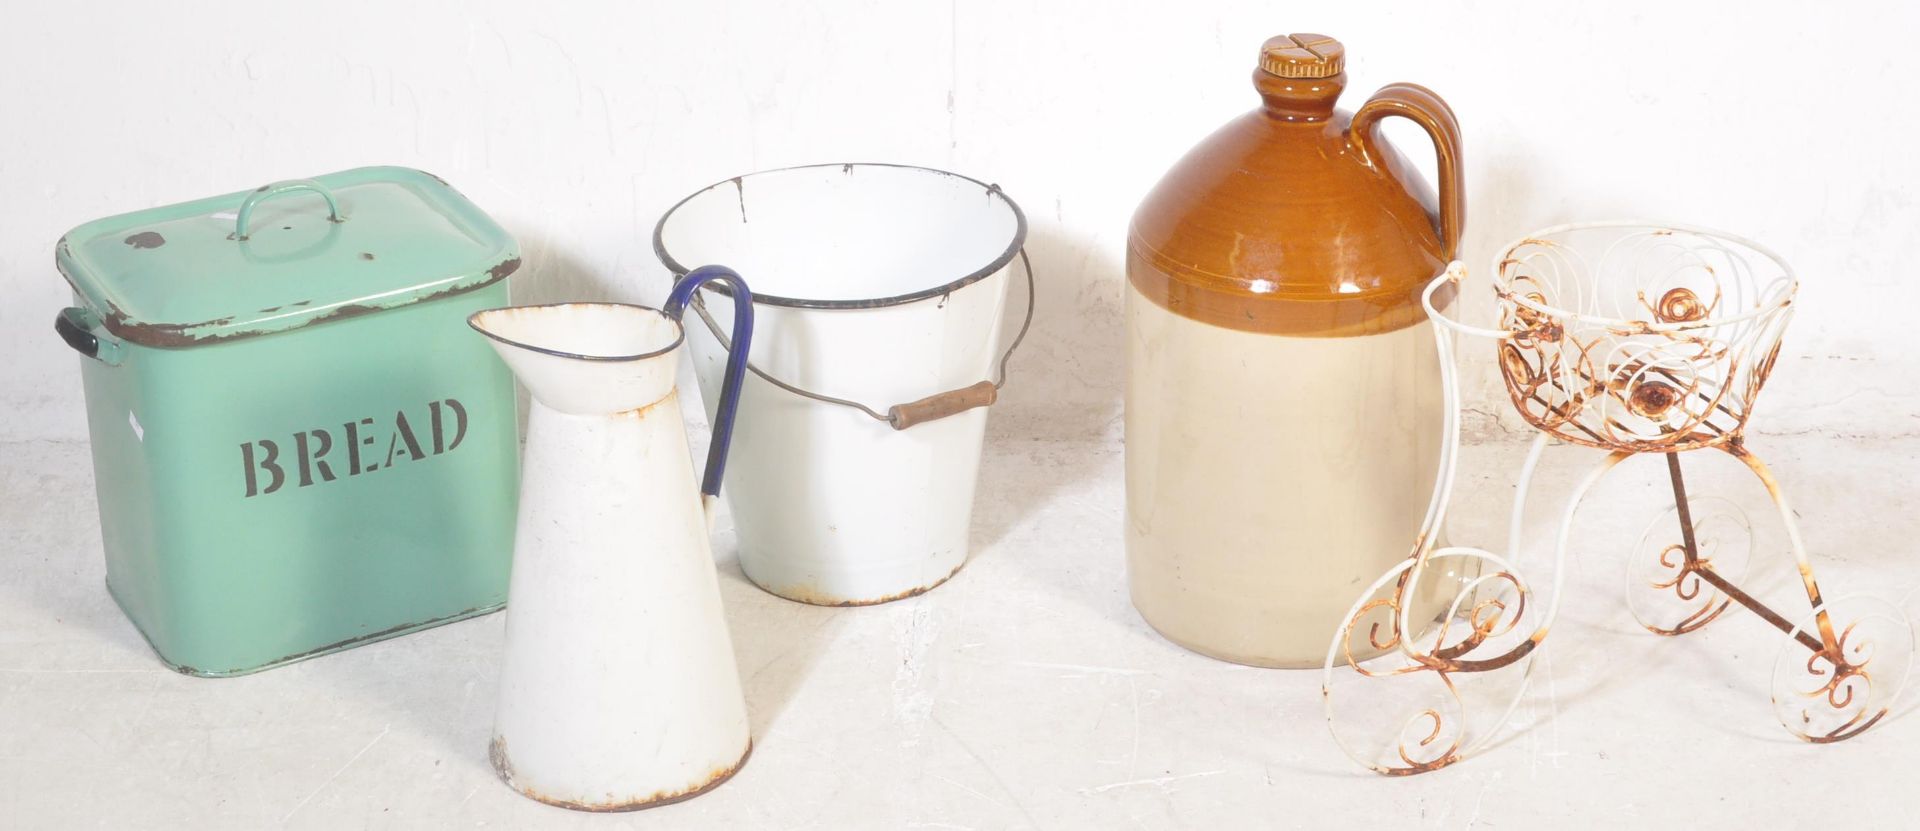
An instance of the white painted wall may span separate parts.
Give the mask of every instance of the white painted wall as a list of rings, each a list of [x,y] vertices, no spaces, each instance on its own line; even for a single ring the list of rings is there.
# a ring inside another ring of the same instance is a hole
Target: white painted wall
[[[1869,437],[1920,432],[1913,331],[1920,279],[1908,265],[1920,234],[1920,154],[1912,150],[1920,56],[1911,46],[1920,11],[1897,3],[1323,3],[1289,9],[1269,2],[518,2],[333,2],[325,4],[31,3],[8,8],[0,69],[0,387],[0,440],[85,436],[76,358],[50,331],[67,291],[51,264],[53,243],[68,227],[99,216],[364,164],[408,164],[441,174],[502,220],[522,241],[528,265],[515,279],[517,299],[660,299],[666,282],[647,241],[655,217],[682,194],[741,172],[807,162],[894,161],[943,167],[1000,183],[1028,212],[1042,285],[1040,319],[995,423],[1001,435],[1071,438],[1118,434],[1121,252],[1132,206],[1179,154],[1220,123],[1257,103],[1246,81],[1261,40],[1286,31],[1321,31],[1349,46],[1349,108],[1388,81],[1423,82],[1451,100],[1465,127],[1470,209],[1468,251],[1477,272],[1497,244],[1540,224],[1634,214],[1722,227],[1767,242],[1800,268],[1802,308],[1757,426],[1776,431],[1823,429]],[[1411,156],[1425,157],[1424,136],[1402,123],[1392,133]]]

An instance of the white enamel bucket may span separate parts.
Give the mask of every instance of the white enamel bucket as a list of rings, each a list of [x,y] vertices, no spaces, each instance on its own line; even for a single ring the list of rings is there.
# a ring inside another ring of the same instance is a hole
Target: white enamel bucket
[[[1000,321],[1017,260],[1024,269],[1024,215],[997,187],[945,171],[881,164],[833,164],[762,172],[721,182],[689,196],[665,213],[655,229],[655,251],[676,277],[706,263],[733,267],[753,286],[755,331],[732,449],[734,472],[724,486],[738,534],[740,563],[752,582],[781,597],[821,605],[867,605],[919,594],[952,577],[967,559],[970,518],[987,414],[1026,324],[1003,350]],[[732,295],[711,284],[701,292],[687,326],[697,377],[710,414],[719,394],[733,312]],[[1024,276],[1031,323],[1032,274]]]

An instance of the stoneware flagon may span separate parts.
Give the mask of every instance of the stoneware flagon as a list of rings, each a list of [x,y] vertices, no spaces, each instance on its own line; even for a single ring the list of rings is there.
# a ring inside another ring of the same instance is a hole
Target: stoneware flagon
[[[1418,291],[1456,249],[1464,216],[1459,130],[1451,110],[1436,94],[1410,83],[1384,86],[1350,115],[1335,106],[1347,82],[1342,44],[1323,35],[1299,34],[1267,40],[1251,79],[1262,104],[1202,141],[1159,182],[1134,215],[1127,252],[1125,437],[1127,557],[1132,600],[1148,622],[1171,640],[1206,654],[1246,664],[1286,667],[1319,666],[1327,632],[1342,618],[1349,590],[1402,559],[1421,520],[1435,478],[1443,411],[1430,330]],[[1388,116],[1406,117],[1426,130],[1438,151],[1439,202],[1378,130]]]
[[[1017,206],[996,186],[944,171],[885,164],[832,164],[769,171],[730,179],[691,195],[664,214],[654,234],[657,255],[676,274],[699,262],[724,262],[754,276],[757,332],[742,402],[755,416],[740,427],[735,455],[740,474],[726,485],[744,572],[756,585],[785,598],[821,605],[867,605],[919,594],[953,577],[967,559],[971,516],[985,427],[1020,335],[1001,348],[1002,313],[1012,280],[1026,277],[1026,322],[1031,322],[1033,282],[1024,257],[1025,220]],[[733,355],[724,327],[745,304],[718,287],[696,298],[689,334],[697,377],[710,409]]]
[[[517,535],[511,576],[506,648],[490,759],[503,781],[526,796],[546,803],[592,812],[634,810],[691,798],[723,783],[744,764],[752,742],[707,533],[728,452],[746,353],[731,364],[719,401],[704,477],[697,485],[674,383],[685,337],[679,318],[694,290],[707,281],[722,281],[738,296],[751,297],[736,273],[709,266],[678,280],[662,310],[622,304],[580,303],[502,308],[475,313],[471,320],[531,394]],[[751,314],[736,319],[731,338],[750,344]]]
[[[166,665],[191,675],[228,676],[248,673],[494,610],[504,602],[518,479],[513,379],[461,323],[474,311],[507,303],[507,279],[521,263],[515,241],[478,207],[431,173],[370,166],[96,220],[73,229],[57,244],[56,264],[73,289],[74,304],[56,315],[55,331],[81,355],[108,588]]]

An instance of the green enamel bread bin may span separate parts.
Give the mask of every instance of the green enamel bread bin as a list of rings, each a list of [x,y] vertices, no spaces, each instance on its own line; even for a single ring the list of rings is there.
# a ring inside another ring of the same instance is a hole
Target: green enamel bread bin
[[[406,168],[359,169],[102,219],[75,228],[57,244],[56,264],[73,289],[76,304],[58,313],[55,331],[80,353],[109,591],[163,660],[179,672],[210,677],[244,674],[483,613],[504,605],[514,528],[518,473],[515,396],[509,373],[465,324],[468,314],[508,304],[506,277],[519,266],[517,246],[503,229],[439,178]]]

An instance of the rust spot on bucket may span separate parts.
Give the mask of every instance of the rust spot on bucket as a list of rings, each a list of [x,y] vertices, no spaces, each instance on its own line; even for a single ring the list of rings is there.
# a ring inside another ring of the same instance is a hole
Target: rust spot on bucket
[[[616,413],[616,417],[638,419],[644,418],[651,411],[662,404],[677,399],[677,390],[670,390],[667,395],[653,402],[640,407]]]
[[[156,249],[166,244],[165,238],[157,232],[151,231],[143,231],[126,237],[124,243],[136,249]]]
[[[615,799],[602,803],[588,803],[556,797],[517,783],[511,761],[506,750],[504,739],[497,737],[489,744],[489,759],[496,772],[507,785],[528,798],[553,806],[580,811],[605,813],[634,811],[677,803],[694,798],[722,785],[742,769],[750,757],[753,749],[751,739],[740,758],[732,764],[714,769],[701,779],[688,787],[676,790],[663,790],[635,799]]]
[[[878,605],[918,596],[938,587],[953,578],[965,565],[964,561],[945,576],[930,584],[905,591],[869,599],[843,599],[825,594],[810,586],[786,587],[777,590],[763,586],[761,588],[782,598],[816,606],[845,608]]]

